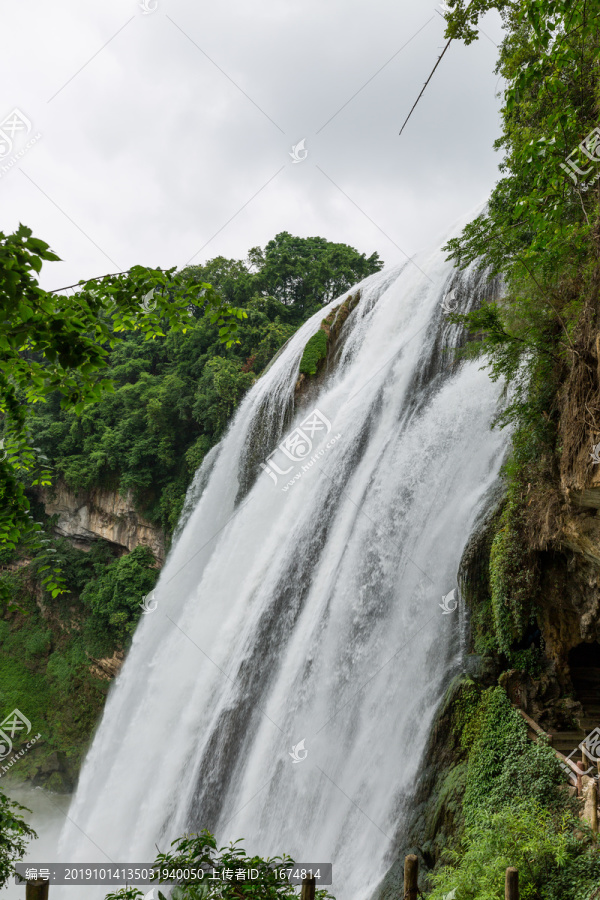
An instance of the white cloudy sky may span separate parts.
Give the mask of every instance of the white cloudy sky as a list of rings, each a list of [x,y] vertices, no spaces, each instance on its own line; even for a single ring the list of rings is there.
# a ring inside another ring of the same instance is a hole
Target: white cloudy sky
[[[144,0],[154,11],[145,14],[140,1],[23,0],[3,7],[0,121],[17,108],[32,122],[30,135],[19,134],[3,165],[38,132],[43,136],[4,173],[0,167],[0,231],[11,232],[21,220],[48,242],[64,262],[45,265],[41,282],[47,289],[139,264],[168,267],[222,255],[243,258],[250,246],[263,245],[280,230],[343,241],[392,263],[432,242],[458,218],[484,200],[497,178],[498,155],[491,147],[499,132],[497,77],[492,73],[502,30],[495,13],[484,20],[485,36],[469,47],[452,44],[401,138],[397,133],[443,46],[444,23],[435,3],[423,0],[224,0],[212,4],[181,0]],[[308,156],[295,165],[288,152],[303,138]]]

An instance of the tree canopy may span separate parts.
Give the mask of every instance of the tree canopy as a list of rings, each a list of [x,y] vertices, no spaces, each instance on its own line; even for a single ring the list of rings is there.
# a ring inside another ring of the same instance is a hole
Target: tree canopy
[[[147,341],[164,335],[165,326],[173,331],[187,330],[191,303],[198,304],[219,330],[219,340],[230,346],[236,339],[239,319],[245,318],[245,312],[227,307],[208,283],[196,284],[192,297],[189,283],[172,269],[166,271],[135,266],[127,272],[81,282],[75,294],[44,291],[37,281],[43,262],[59,261],[59,257],[23,224],[13,235],[0,234],[0,411],[3,427],[0,466],[0,544],[14,548],[25,536],[34,540],[39,525],[34,523],[25,489],[25,476],[33,486],[50,483],[49,467],[35,445],[35,435],[29,426],[32,411],[51,397],[59,397],[60,407],[78,414],[112,390],[114,384],[106,377],[110,352],[122,341],[124,333],[138,330]],[[60,588],[49,572],[46,581],[56,592]]]

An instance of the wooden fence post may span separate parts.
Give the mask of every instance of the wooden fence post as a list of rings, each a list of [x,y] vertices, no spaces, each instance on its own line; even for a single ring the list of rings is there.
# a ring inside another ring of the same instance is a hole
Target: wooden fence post
[[[315,900],[316,881],[315,877],[308,877],[303,879],[301,892],[301,896],[300,900]]]
[[[594,779],[590,784],[589,788],[590,794],[591,817],[590,824],[593,832],[598,834],[598,784]]]
[[[506,869],[505,892],[505,900],[519,900],[518,871],[515,867],[510,867]]]
[[[582,796],[583,786],[583,782],[582,780],[583,774],[586,769],[585,763],[582,761],[578,761],[576,764],[580,774],[577,775],[577,796],[580,797]]]
[[[413,854],[405,856],[404,879],[404,896],[403,900],[417,900],[418,894],[418,857]]]
[[[48,900],[49,892],[49,881],[45,880],[37,880],[33,881],[27,881],[26,886],[26,900]]]

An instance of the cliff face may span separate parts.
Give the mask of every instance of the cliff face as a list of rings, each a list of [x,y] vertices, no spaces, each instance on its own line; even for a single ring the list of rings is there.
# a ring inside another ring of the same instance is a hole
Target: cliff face
[[[161,564],[165,554],[165,537],[163,531],[143,517],[135,508],[131,489],[124,496],[115,491],[96,488],[86,492],[76,493],[69,489],[62,481],[58,481],[53,488],[42,492],[41,499],[49,516],[59,515],[55,529],[58,534],[68,538],[82,549],[89,547],[91,541],[101,538],[128,551],[140,545],[148,546]]]

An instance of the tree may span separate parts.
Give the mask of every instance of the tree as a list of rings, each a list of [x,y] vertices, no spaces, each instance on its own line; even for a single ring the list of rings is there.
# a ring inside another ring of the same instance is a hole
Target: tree
[[[369,258],[345,244],[336,244],[319,237],[301,238],[292,236],[287,232],[281,232],[272,240],[268,242],[264,250],[255,247],[249,251],[249,260],[256,269],[254,281],[255,287],[262,292],[277,299],[286,306],[291,307],[296,318],[300,316],[305,318],[368,275],[381,270],[383,263],[375,252]]]
[[[597,127],[600,35],[597,12],[584,0],[472,0],[452,0],[446,36],[470,42],[477,37],[476,23],[482,14],[493,7],[502,13],[507,34],[502,44],[496,71],[507,80],[503,110],[503,133],[494,146],[505,153],[500,169],[503,175],[493,191],[487,209],[465,228],[461,236],[448,242],[449,255],[461,268],[474,263],[506,278],[507,299],[471,315],[472,330],[479,333],[492,360],[498,363],[494,374],[517,378],[520,361],[527,357],[535,364],[544,357],[572,359],[574,330],[586,301],[596,305],[600,272],[600,246],[597,233],[598,192],[574,173],[584,165],[591,174],[600,172],[600,132]],[[575,169],[565,163],[570,159]]]
[[[31,811],[14,801],[9,800],[7,796],[0,791],[0,887],[4,887],[14,872],[14,863],[22,858],[30,838],[37,838],[36,832],[25,823],[19,812]]]
[[[278,302],[282,308],[280,314],[283,322],[300,324],[326,304],[364,278],[380,270],[383,264],[376,252],[367,257],[347,244],[333,243],[321,237],[300,238],[281,231],[264,248],[256,247],[249,249],[247,261],[233,260],[218,257],[203,266],[188,267],[184,274],[192,284],[197,280],[207,280],[220,292],[227,302],[246,306],[256,296]]]
[[[138,546],[128,554],[110,563],[98,577],[88,582],[80,595],[81,601],[92,612],[84,625],[84,636],[86,640],[86,647],[92,656],[100,657],[111,652],[115,644],[122,646],[128,643],[142,613],[141,602],[155,584],[157,572],[153,566],[155,561],[148,547]]]
[[[157,883],[167,880],[162,873],[174,870],[184,871],[193,869],[203,874],[180,878],[172,894],[173,900],[237,900],[243,898],[260,898],[264,900],[278,900],[282,898],[297,898],[297,894],[286,876],[282,877],[282,870],[293,868],[293,860],[287,856],[264,859],[257,856],[251,857],[247,856],[238,841],[228,847],[217,848],[215,838],[206,829],[197,834],[182,837],[172,843],[173,850],[169,853],[158,853],[153,867],[157,872]],[[137,900],[144,896],[137,888],[126,888],[106,896],[106,900]],[[254,870],[259,874],[250,881],[236,878],[235,871],[240,869],[245,871]],[[316,900],[335,900],[326,890],[316,890]],[[210,878],[214,871],[231,873],[231,878]],[[158,900],[166,900],[165,896],[158,890]]]

